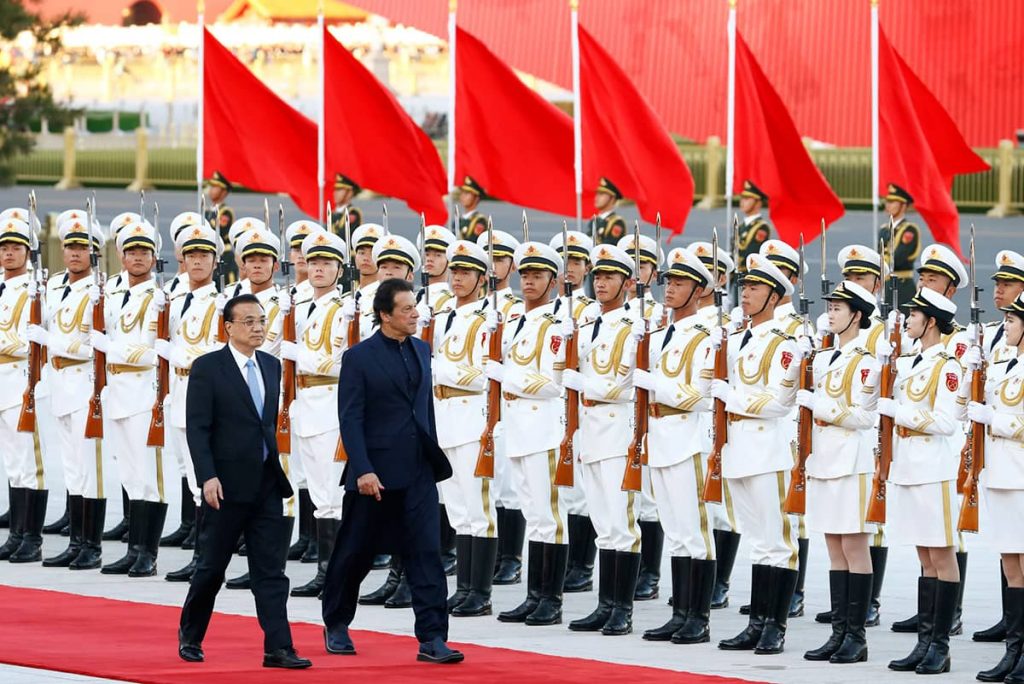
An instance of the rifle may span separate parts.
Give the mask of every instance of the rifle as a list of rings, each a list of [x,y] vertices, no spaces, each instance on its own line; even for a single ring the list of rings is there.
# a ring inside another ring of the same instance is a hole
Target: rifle
[[[291,444],[290,407],[296,396],[296,362],[285,358],[282,365],[282,397],[276,430],[276,439],[279,453],[292,453]],[[281,296],[288,298],[290,306],[283,319],[281,336],[283,341],[292,343],[296,341],[295,311],[292,292],[293,282],[291,263],[288,258],[289,252],[286,247],[282,252],[281,270],[285,278],[285,289]],[[283,205],[279,204],[278,219],[281,244],[287,245]]]
[[[812,445],[813,413],[811,409],[800,406],[798,413],[797,458],[792,470],[789,488],[783,506],[784,513],[803,515],[806,510],[806,462],[811,452]],[[803,319],[804,336],[809,334],[809,302],[806,296],[803,270],[804,262],[804,249],[803,236],[801,235],[798,267],[799,289],[799,312]],[[813,353],[809,356],[801,359],[799,372],[801,390],[813,390]],[[822,235],[824,245],[824,233]]]
[[[735,267],[731,288],[731,303],[736,306],[739,302],[739,283],[741,266],[745,271],[745,265],[741,265],[739,244],[740,242],[740,226],[738,214],[733,215],[732,237],[731,248],[732,256]]]
[[[361,294],[357,286],[358,280],[358,272],[355,259],[355,251],[351,239],[351,228],[347,206],[344,211],[346,246],[349,256],[350,263],[345,276],[349,282],[349,290],[354,301],[355,309],[353,318],[349,323],[347,336],[349,348],[360,342],[360,306]],[[387,233],[387,214],[385,205],[384,216],[384,228]]]
[[[488,383],[486,414],[486,425],[480,439],[480,449],[474,473],[475,477],[494,478],[494,430],[500,417],[501,384],[492,378]],[[488,360],[502,363],[502,342],[504,326],[498,306],[497,293],[498,280],[494,264],[493,249],[493,221],[489,215],[487,224],[489,264],[488,286],[492,299],[492,306],[498,319],[496,330],[489,335]]]
[[[622,491],[642,491],[642,466],[645,461],[646,440],[648,429],[650,395],[648,390],[637,388],[634,403],[633,437],[627,450],[626,466],[621,486]],[[636,356],[636,369],[646,371],[650,368],[649,322],[646,317],[644,304],[645,286],[640,277],[640,239],[639,222],[634,221],[634,257],[636,273],[636,296],[645,331],[641,340],[637,343]]]
[[[656,215],[656,254],[655,281],[658,286],[664,286],[665,278],[665,274],[659,269],[663,261],[662,234],[662,221],[660,211]],[[659,327],[663,328],[667,327],[670,321],[670,309],[663,305],[662,316]],[[646,464],[646,451],[645,453],[645,466]]]
[[[157,356],[156,395],[151,412],[151,420],[147,440],[147,446],[154,447],[163,447],[165,443],[165,419],[164,402],[169,390],[169,363],[166,359]],[[162,292],[164,285],[164,280],[163,276],[165,263],[161,255],[162,241],[160,233],[158,204],[154,203],[156,288]],[[160,308],[157,318],[157,339],[170,340],[169,311],[170,307],[165,297],[164,305]]]
[[[984,467],[985,445],[985,426],[972,421],[965,446],[966,456],[961,463],[961,474],[965,475],[962,486],[963,498],[958,523],[958,530],[965,532],[979,532],[978,488],[981,472]],[[977,287],[975,277],[975,229],[972,223],[971,228],[970,259],[970,274],[972,289],[970,308],[971,320],[975,327],[975,344],[982,350],[983,334],[980,316],[982,312],[979,302],[981,288]],[[986,369],[983,357],[979,367],[972,371],[971,401],[984,403],[985,397]]]
[[[712,448],[708,458],[706,478],[701,499],[706,502],[723,502],[722,463],[722,452],[727,440],[728,423],[725,402],[716,398],[713,402]],[[727,343],[727,335],[724,328],[723,303],[723,290],[718,285],[718,230],[714,227],[712,241],[712,271],[715,275],[714,301],[717,311],[718,328],[722,330],[722,337],[719,345],[715,352],[713,371],[713,379],[728,380]]]
[[[893,418],[882,415],[879,419],[879,431],[878,444],[875,449],[876,467],[872,482],[872,488],[866,515],[866,522],[884,524],[886,520],[886,484],[891,466],[893,451],[893,434],[895,426]],[[893,350],[888,362],[882,367],[880,377],[880,398],[892,398],[897,374],[896,361],[900,355],[902,337],[900,329],[898,289],[892,261],[889,266],[890,289],[892,300],[891,311],[897,312],[896,319],[889,333]],[[889,256],[894,261],[894,242],[891,230]],[[884,319],[888,326],[888,311]]]
[[[830,294],[832,285],[830,281],[827,277],[827,258],[826,235],[826,227],[824,217],[821,221],[821,296],[823,299]],[[834,336],[831,331],[827,331],[822,336],[821,349],[833,347],[835,343]]]
[[[106,353],[93,349],[93,391],[89,401],[89,406],[85,428],[85,437],[91,439],[101,439],[103,435],[103,416],[101,395],[106,383]],[[88,205],[86,222],[90,247],[90,262],[93,270],[94,284],[99,290],[99,298],[93,306],[92,315],[92,329],[98,332],[105,332],[105,324],[103,278],[99,268],[100,262],[99,250],[92,233],[95,220],[95,198]]]
[[[28,382],[23,394],[22,404],[17,428],[19,432],[35,432],[36,424],[36,388],[41,376],[43,352],[42,346],[34,342],[30,342],[28,360]],[[42,272],[40,247],[34,226],[36,218],[36,198],[33,190],[29,195],[29,224],[31,239],[31,255],[33,262],[33,278],[37,289],[30,303],[29,325],[42,325],[42,297],[46,287]]]
[[[223,294],[226,290],[226,273],[228,267],[226,263],[227,255],[227,247],[232,247],[231,251],[233,255],[233,247],[229,245],[222,250],[220,263],[218,267],[218,292]],[[227,343],[227,336],[223,314],[218,317],[218,325],[217,338],[220,343]],[[222,211],[222,206],[218,204],[216,207],[216,222],[215,231],[220,235],[220,222]]]
[[[574,486],[574,451],[573,440],[579,425],[579,392],[566,388],[565,393],[565,431],[559,447],[559,457],[555,473],[554,480],[555,486],[570,487]],[[565,366],[567,370],[579,371],[578,329],[572,310],[573,285],[568,278],[563,276],[563,288],[566,303],[564,314],[573,321],[572,334],[566,339]],[[562,253],[567,264],[568,258],[567,222],[563,220],[562,237]]]
[[[424,302],[428,310],[431,314],[431,318],[428,324],[422,328],[420,338],[428,344],[428,347],[432,347],[434,332],[434,325],[433,312],[430,305],[430,274],[427,269],[426,258],[426,231],[425,214],[421,212],[420,233],[420,247],[422,267],[421,272],[421,280],[424,296]]]

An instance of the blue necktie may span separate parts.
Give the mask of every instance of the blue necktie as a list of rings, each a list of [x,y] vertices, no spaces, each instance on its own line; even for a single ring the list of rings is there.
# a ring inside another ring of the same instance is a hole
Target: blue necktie
[[[246,370],[246,377],[247,383],[250,393],[258,414],[262,417],[263,411],[263,398],[257,375],[256,365],[253,359],[249,359],[245,364]],[[263,459],[266,460],[267,454],[267,448],[264,443],[263,454]]]

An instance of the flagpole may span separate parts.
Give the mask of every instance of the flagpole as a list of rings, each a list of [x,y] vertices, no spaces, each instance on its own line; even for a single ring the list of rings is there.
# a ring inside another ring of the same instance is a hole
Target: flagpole
[[[733,199],[735,142],[734,138],[735,130],[735,78],[736,56],[736,0],[729,0],[729,11],[727,25],[728,62],[727,89],[727,128],[726,135],[727,145],[725,187],[725,196],[727,213],[726,218],[726,225],[730,227],[730,232],[733,224]]]
[[[319,92],[319,103],[317,141],[317,175],[318,197],[318,219],[321,224],[325,221],[324,210],[324,198],[326,182],[325,173],[326,169],[325,156],[325,130],[326,126],[325,113],[325,24],[323,0],[319,0],[317,21],[319,40],[319,65],[318,70]],[[325,218],[330,221],[331,216]]]
[[[205,70],[205,39],[204,0],[198,0],[197,7],[198,38],[199,42],[198,49],[198,82],[197,131],[196,162],[196,178],[197,186],[196,191],[197,211],[202,212],[203,178],[204,144],[204,94],[205,86],[204,82]]]
[[[871,55],[871,146],[872,186],[870,190],[872,213],[872,232],[873,238],[872,245],[877,245],[879,237],[878,202],[878,197],[880,186],[880,161],[879,157],[880,141],[879,112],[879,33],[878,0],[871,0],[870,27]]]
[[[456,18],[457,0],[449,0],[448,27],[449,59],[449,99],[447,168],[448,176],[447,181],[449,192],[455,188],[455,155],[456,95]]]
[[[576,230],[582,233],[582,202],[583,180],[582,141],[581,132],[582,126],[580,65],[579,32],[578,10],[579,0],[570,0],[571,16],[571,44],[572,66],[573,103],[574,172],[576,203]]]

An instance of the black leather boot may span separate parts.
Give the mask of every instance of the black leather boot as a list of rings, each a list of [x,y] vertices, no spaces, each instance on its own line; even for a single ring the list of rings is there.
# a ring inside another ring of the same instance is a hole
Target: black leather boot
[[[174,532],[161,538],[159,545],[163,547],[180,547],[189,535],[193,533],[196,517],[196,509],[188,483],[187,478],[181,477],[180,525]]]
[[[450,613],[465,600],[469,593],[470,589],[473,550],[472,535],[456,535],[455,539],[457,559],[456,571],[456,592],[448,598],[446,610]]]
[[[84,570],[100,568],[102,559],[102,536],[107,503],[107,499],[83,498],[83,531],[82,546],[77,557],[69,565],[70,570]]]
[[[522,564],[522,553],[525,534],[526,521],[520,509],[504,508],[504,515],[498,518],[498,528],[499,550],[498,566],[493,575],[493,584],[498,585],[516,584],[521,582]]]
[[[455,575],[456,560],[455,545],[455,532],[450,523],[445,505],[441,504],[439,507],[440,513],[440,546],[442,562],[446,577]]]
[[[0,547],[0,560],[8,560],[21,546],[23,539],[25,525],[27,502],[24,488],[12,488],[10,490],[9,508],[10,512],[9,534],[6,541]]]
[[[402,570],[402,564],[400,556],[395,555],[388,571],[384,584],[371,592],[358,597],[358,605],[384,605],[387,600],[394,594],[398,587],[401,580]]]
[[[536,626],[561,624],[562,619],[563,588],[566,572],[568,546],[564,544],[552,544],[544,543],[541,552],[543,557],[541,583],[541,593],[540,600],[535,610],[526,617],[525,623],[530,626]]]
[[[316,517],[312,515],[316,509],[316,505],[312,505],[309,533],[310,535],[307,546],[301,557],[300,562],[306,564],[317,563],[319,559],[319,552]]]
[[[390,609],[398,609],[411,607],[412,603],[411,589],[408,582],[407,573],[401,565],[401,559],[396,555],[392,555],[391,563],[393,567],[397,561],[400,565],[399,580],[397,587],[390,597],[384,602],[384,607]]]
[[[63,529],[69,525],[69,508],[70,496],[66,489],[65,491],[65,508],[63,513],[57,520],[52,523],[44,525],[42,529],[44,534],[60,534]]]
[[[893,622],[890,628],[892,632],[903,633],[918,633],[917,613],[905,619]]]
[[[593,587],[593,578],[594,562],[597,554],[596,543],[596,533],[589,516],[570,514],[568,518],[569,522],[569,565],[563,589],[565,593],[573,593],[590,591]]]
[[[301,487],[298,491],[298,521],[299,533],[296,542],[290,546],[288,551],[287,560],[294,561],[301,559],[309,544],[313,522],[313,508],[308,489]]]
[[[950,632],[951,637],[963,634],[962,613],[962,608],[963,596],[966,579],[967,564],[968,556],[968,552],[956,552],[956,558],[959,569],[959,591],[956,602],[956,607]]]
[[[81,549],[83,528],[83,518],[84,512],[82,495],[71,495],[68,502],[69,516],[69,545],[65,550],[56,556],[44,559],[42,563],[43,567],[68,567],[73,560],[77,557]]]
[[[573,631],[598,631],[603,628],[611,613],[614,599],[616,571],[616,551],[608,549],[601,549],[599,553],[600,559],[598,585],[598,603],[596,609],[586,617],[571,621],[568,628]]]
[[[849,571],[829,571],[830,606],[831,622],[832,631],[827,641],[821,647],[805,652],[804,659],[812,661],[819,661],[828,660],[839,650],[844,638],[847,624]]]
[[[326,570],[332,552],[338,526],[340,520],[325,518],[316,519],[318,555],[317,571],[314,577],[308,582],[292,589],[290,593],[291,597],[318,597],[322,591],[326,577]]]
[[[17,550],[10,556],[9,561],[13,563],[24,563],[37,562],[41,560],[42,533],[48,498],[48,490],[36,490],[24,488],[25,508],[22,541]]]
[[[809,551],[809,540],[801,537],[798,541],[798,558],[797,579],[796,584],[788,614],[790,618],[800,617],[804,615],[804,585],[806,576],[808,549]]]
[[[730,580],[739,546],[740,534],[725,530],[714,530],[717,564],[717,571],[714,590],[711,605],[711,609],[719,609],[728,607],[729,601],[728,595],[730,584]]]
[[[165,575],[165,580],[172,582],[190,582],[197,566],[199,555],[199,546],[197,543],[193,549],[193,555],[189,562],[183,567],[175,571],[170,572]],[[200,535],[202,526],[202,510],[193,508],[196,513],[194,524],[197,531],[197,537]]]
[[[2,514],[0,514],[0,529],[8,529],[10,525],[10,508]],[[13,498],[11,490],[12,488],[8,482],[8,502]]]
[[[127,574],[136,561],[147,523],[144,512],[140,510],[145,502],[141,501],[131,501],[128,517],[129,523],[128,529],[129,537],[128,546],[125,555],[119,559],[102,567],[100,573],[123,575]]]
[[[717,561],[694,559],[691,565],[691,573],[689,585],[689,608],[684,625],[672,635],[671,642],[677,644],[689,644],[706,643],[710,641],[710,615],[712,595],[714,591],[717,566]]]
[[[525,600],[512,610],[500,612],[498,616],[498,621],[517,623],[526,621],[527,616],[531,614],[539,605],[542,589],[543,567],[544,560],[543,553],[543,542],[530,541],[528,545],[527,572],[527,592]]]
[[[918,641],[910,654],[904,658],[891,661],[888,665],[889,669],[897,671],[913,671],[922,660],[927,652],[932,635],[932,630],[935,611],[937,579],[933,577],[919,577],[917,602],[918,608],[915,619],[918,629]]]
[[[615,558],[615,584],[612,610],[606,622],[601,631],[604,636],[617,636],[630,634],[632,630],[633,603],[641,564],[641,553],[634,553],[617,551]]]
[[[868,653],[865,630],[867,617],[871,603],[873,580],[873,574],[849,573],[848,578],[846,631],[839,649],[830,657],[830,662],[836,664],[848,664],[867,661]]]
[[[977,679],[981,681],[1004,681],[1010,684],[1024,684],[1024,660],[1020,657],[1024,649],[1024,589],[1018,588],[1012,588],[1007,591],[1008,614],[1006,646],[1006,652],[1000,662],[991,670],[978,673]]]
[[[453,617],[473,617],[490,615],[492,611],[491,599],[494,570],[494,565],[498,551],[498,538],[472,537],[472,559],[470,575],[470,590],[465,599],[450,612]]]
[[[724,650],[753,650],[757,644],[764,629],[768,615],[771,597],[771,566],[757,564],[751,566],[751,609],[749,615],[747,627],[735,637],[720,641],[718,647]]]
[[[129,577],[148,577],[157,575],[157,558],[159,550],[159,542],[165,522],[168,505],[163,502],[153,502],[145,501],[142,509],[146,522],[139,544],[135,562],[128,572]]]
[[[972,641],[985,642],[997,642],[1002,641],[1008,637],[1009,614],[1009,608],[1007,598],[1008,585],[1002,566],[1001,561],[999,565],[1000,571],[1002,612],[1000,620],[996,624],[989,628],[974,632],[972,636]]]
[[[644,631],[642,639],[652,641],[670,641],[674,633],[681,628],[685,622],[689,608],[690,594],[690,580],[692,572],[692,559],[688,557],[674,556],[670,558],[672,590],[672,613],[668,622],[657,628]]]
[[[871,600],[865,624],[869,627],[878,626],[880,622],[880,595],[885,574],[888,552],[888,547],[882,546],[870,546],[869,550],[872,566],[873,579]]]
[[[102,536],[103,541],[120,541],[129,531],[131,508],[131,502],[128,497],[126,490],[122,486],[121,490],[122,494],[122,518],[114,527],[109,530],[104,532]]]
[[[641,535],[641,562],[636,592],[634,599],[640,601],[657,599],[659,594],[660,570],[664,544],[664,532],[659,521],[640,521]]]
[[[792,604],[792,599],[798,580],[798,571],[785,568],[773,568],[772,591],[772,597],[768,617],[765,623],[765,627],[754,650],[755,654],[762,655],[779,654],[783,652],[787,627],[787,623]]]
[[[949,640],[957,606],[958,597],[960,593],[960,582],[950,582],[939,580],[937,585],[933,625],[931,639],[925,656],[915,668],[916,674],[937,674],[949,672],[951,664],[951,659],[949,653]]]

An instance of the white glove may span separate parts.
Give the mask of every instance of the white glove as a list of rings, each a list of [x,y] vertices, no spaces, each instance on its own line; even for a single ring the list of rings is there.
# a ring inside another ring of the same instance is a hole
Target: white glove
[[[877,405],[877,409],[880,414],[887,417],[894,418],[896,413],[897,405],[895,399],[882,397],[878,399]]]
[[[717,350],[721,347],[725,330],[722,326],[715,326],[711,332],[710,340],[713,349]]]
[[[567,389],[583,393],[584,381],[583,377],[577,370],[567,369],[562,372],[562,384]]]
[[[575,321],[571,315],[567,315],[560,323],[560,334],[564,340],[574,335],[576,331]]]
[[[823,335],[830,333],[829,321],[827,312],[819,315],[816,320],[815,324],[815,328],[818,332],[818,334]]]
[[[877,360],[882,364],[886,364],[894,351],[894,348],[887,338],[880,337],[876,342],[875,351]]]
[[[968,370],[975,370],[979,368],[983,361],[982,351],[978,345],[971,345],[962,357],[962,362]]]
[[[799,359],[803,359],[808,357],[813,353],[814,345],[812,340],[809,336],[803,335],[797,339],[796,345]]]
[[[154,341],[154,349],[157,355],[161,358],[168,361],[170,360],[173,347],[170,341],[159,338]]]
[[[348,297],[343,304],[342,309],[342,314],[343,318],[346,322],[350,322],[355,319],[357,309],[355,299],[352,297]]]
[[[894,310],[889,312],[887,319],[887,324],[890,329],[898,324],[899,320],[899,315],[897,311]]]
[[[170,365],[180,368],[190,368],[192,360],[189,355],[186,349],[180,346],[174,345],[173,344],[169,359]]]
[[[151,305],[155,311],[160,311],[166,306],[167,300],[166,294],[162,289],[156,288],[153,293],[153,296],[151,300]]]
[[[90,342],[94,350],[103,353],[107,353],[110,347],[110,343],[109,339],[105,333],[94,330],[92,330],[90,334]]]
[[[229,299],[228,295],[225,293],[218,293],[215,299],[215,305],[217,313],[220,314],[222,313]]]
[[[642,319],[638,319],[632,323],[631,330],[631,335],[636,342],[640,342],[643,338],[647,331],[647,323]]]
[[[710,393],[713,398],[718,399],[724,402],[727,402],[731,391],[731,387],[727,381],[719,379],[713,379],[710,385]]]
[[[967,339],[972,340],[976,340],[976,332],[977,328],[974,323],[969,323],[965,331],[965,335]]]
[[[39,291],[38,283],[34,277],[30,277],[28,285],[28,294],[29,298],[35,298]]]
[[[29,341],[42,346],[48,346],[48,331],[44,328],[38,325],[30,324],[27,329],[27,337]]]
[[[985,425],[991,425],[994,417],[994,410],[991,406],[972,401],[967,404],[967,415],[969,420],[973,422]]]
[[[416,307],[418,315],[418,325],[421,329],[426,327],[429,325],[432,318],[432,312],[431,307],[424,302],[420,302]]]
[[[650,391],[655,391],[655,380],[651,373],[640,369],[633,370],[632,376],[634,388]]]
[[[87,291],[87,295],[91,304],[94,305],[99,301],[102,295],[102,291],[100,287],[95,284],[90,285]]]
[[[285,293],[279,297],[278,303],[280,314],[284,316],[288,315],[292,309],[292,298],[289,294]]]
[[[281,341],[280,348],[280,356],[282,360],[286,360],[294,362],[297,362],[299,351],[298,346],[295,342],[285,341]]]
[[[495,361],[488,360],[484,365],[484,372],[488,379],[500,383],[502,383],[504,379],[504,367],[502,363]]]
[[[811,409],[813,412],[815,400],[815,395],[813,391],[801,389],[797,391],[795,403],[801,408]]]
[[[486,332],[493,333],[497,330],[498,322],[498,312],[492,308],[488,308],[485,313],[484,328]]]

